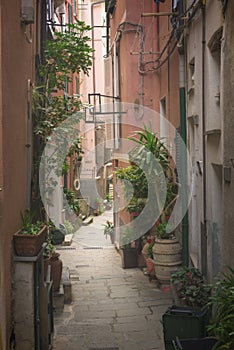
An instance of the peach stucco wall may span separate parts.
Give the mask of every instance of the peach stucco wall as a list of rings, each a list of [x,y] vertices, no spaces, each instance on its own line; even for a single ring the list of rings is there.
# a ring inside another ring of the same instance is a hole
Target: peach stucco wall
[[[121,102],[139,103],[157,112],[160,112],[160,100],[165,97],[166,103],[166,117],[175,127],[179,126],[180,119],[179,102],[179,56],[177,48],[165,63],[159,69],[155,70],[157,63],[149,63],[157,59],[158,55],[157,53],[162,51],[169,37],[172,28],[170,22],[170,18],[166,16],[155,17],[151,16],[147,17],[141,15],[146,13],[165,12],[171,12],[171,2],[167,1],[158,5],[153,1],[148,1],[134,0],[134,6],[132,1],[124,1],[118,2],[115,11],[110,20],[111,47],[113,54],[114,41],[115,41],[118,54],[119,74],[119,83]],[[144,40],[142,37],[137,25],[144,27]],[[121,131],[124,138],[130,130],[126,129]],[[168,48],[161,59],[160,62],[164,60],[168,54]],[[140,58],[140,48],[143,48],[144,53]],[[126,23],[124,26],[120,23]]]
[[[4,350],[9,348],[9,342],[11,322],[11,244],[12,234],[20,228],[21,224],[20,212],[25,210],[26,202],[26,170],[27,150],[26,146],[27,140],[26,135],[27,127],[27,93],[28,79],[33,80],[32,74],[34,65],[34,45],[27,42],[24,32],[25,30],[20,21],[20,9],[21,1],[9,0],[0,2],[0,115],[0,187],[3,191],[0,191],[0,232],[1,236],[0,251],[0,328],[3,344],[0,344]],[[29,28],[25,28],[29,34]]]

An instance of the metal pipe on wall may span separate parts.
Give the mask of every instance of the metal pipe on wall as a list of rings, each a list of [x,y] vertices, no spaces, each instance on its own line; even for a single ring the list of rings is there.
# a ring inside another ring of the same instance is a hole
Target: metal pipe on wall
[[[186,110],[186,102],[185,83],[186,79],[185,78],[186,73],[185,66],[185,61],[186,45],[184,37],[182,37],[183,45],[183,49],[179,56],[179,84],[180,92],[180,135],[185,145],[187,146],[187,131]],[[181,152],[184,154],[181,154],[181,170],[182,186],[181,190],[182,200],[182,211],[184,212],[187,207],[188,200],[187,195],[187,154],[185,148],[181,146]],[[188,266],[189,262],[189,248],[188,225],[188,212],[187,210],[182,220],[182,261],[183,265]],[[185,7],[184,1],[181,6],[182,6],[181,11],[183,14]]]
[[[91,40],[92,46],[93,51],[94,49],[94,6],[96,6],[100,4],[105,3],[105,0],[102,0],[95,2],[91,4],[91,18],[92,36]],[[95,78],[96,72],[94,51],[92,55],[93,69],[93,75],[92,73],[93,79],[93,92],[95,95],[96,91],[96,82]]]
[[[202,250],[201,254],[202,270],[203,274],[207,277],[207,203],[207,185],[206,172],[206,138],[207,138],[206,134],[205,105],[205,59],[206,37],[206,17],[205,0],[201,9],[202,13],[202,117],[202,143],[203,165],[203,222],[201,228],[201,244]]]
[[[28,79],[27,84],[27,141],[26,145],[27,151],[27,187],[26,198],[26,207],[29,211],[30,207],[31,201],[31,85],[32,87],[31,81],[32,80]]]

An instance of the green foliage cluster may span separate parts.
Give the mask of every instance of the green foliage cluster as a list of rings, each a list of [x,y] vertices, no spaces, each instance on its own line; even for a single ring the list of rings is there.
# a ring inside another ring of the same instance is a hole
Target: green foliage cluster
[[[44,224],[43,222],[38,220],[36,221],[34,221],[34,217],[30,211],[26,210],[24,214],[21,213],[22,224],[23,226],[22,230],[19,232],[20,234],[29,235],[34,235],[38,234],[41,229],[43,228]]]
[[[104,226],[104,234],[106,237],[112,234],[114,229],[114,224],[108,220],[107,220]]]
[[[144,173],[138,166],[134,165],[130,165],[125,168],[120,168],[115,171],[116,178],[120,180],[123,187],[124,195],[125,199],[129,202],[127,209],[130,213],[135,213],[133,212],[140,213],[143,209],[145,205],[141,198],[147,198],[148,190],[148,185],[146,177]]]
[[[48,193],[53,190],[55,185],[53,177],[53,172],[59,176],[67,173],[69,169],[69,164],[64,157],[64,150],[67,150],[67,157],[75,156],[77,160],[82,155],[81,140],[77,126],[79,121],[85,116],[84,109],[78,95],[69,95],[68,83],[72,81],[73,77],[73,73],[79,73],[81,72],[87,75],[92,64],[92,49],[89,45],[90,38],[85,34],[91,29],[83,22],[79,20],[76,24],[66,24],[66,30],[62,32],[55,32],[54,37],[46,42],[46,47],[44,52],[44,56],[38,69],[38,74],[39,78],[38,83],[33,90],[33,112],[34,132],[36,136],[34,140],[34,167],[32,195],[33,202],[39,200],[38,176],[41,156],[45,143],[50,139],[52,132],[56,130],[57,139],[53,140],[56,145],[56,149],[49,155],[45,155],[46,164],[47,168],[43,170],[48,174],[44,181],[44,190]]]
[[[65,32],[56,32],[54,38],[47,42],[45,52],[45,64],[40,67],[40,76],[45,79],[44,83],[47,84],[50,91],[54,89],[65,89],[66,83],[72,80],[70,75],[73,73],[78,73],[82,72],[88,75],[92,62],[92,53],[93,51],[89,44],[90,38],[85,34],[92,28],[81,21],[78,21],[74,24],[67,24]]]
[[[215,283],[212,289],[212,294],[210,298],[210,305],[213,306],[213,317],[210,324],[208,328],[209,333],[217,337],[218,341],[213,349],[226,350],[230,350],[234,349],[234,270],[229,267],[229,271],[223,274],[220,280]]]
[[[64,193],[69,206],[68,210],[75,212],[77,214],[79,214],[80,208],[78,198],[77,200],[75,192],[69,189],[64,189]]]
[[[76,123],[83,113],[80,113],[82,106],[81,102],[78,96],[70,96],[66,91],[67,84],[72,81],[72,74],[82,72],[87,75],[92,64],[92,49],[89,45],[90,38],[86,34],[91,28],[81,21],[74,24],[67,24],[65,32],[56,32],[54,38],[47,41],[46,45],[44,62],[39,66],[39,74],[41,78],[41,85],[34,88],[33,97],[33,108],[36,119],[35,133],[43,138],[48,137],[55,127],[70,116],[76,116]],[[60,95],[56,94],[58,91]]]
[[[174,234],[171,232],[170,232],[167,222],[162,222],[164,223],[159,223],[159,224],[156,228],[156,234],[159,238],[164,239],[169,239],[174,237]]]
[[[193,306],[202,307],[207,305],[208,303],[211,291],[211,286],[205,283],[204,277],[198,269],[194,267],[189,267],[183,266],[175,272],[171,274],[171,283],[175,286],[178,296],[189,306]]]
[[[128,165],[130,166],[124,168],[120,168],[115,171],[115,174],[118,179],[123,180],[125,199],[129,198],[129,196],[137,198],[147,198],[148,188],[147,180],[145,175],[144,173],[138,166],[134,165]],[[132,186],[128,186],[129,182]],[[133,194],[132,191],[132,187],[133,189]]]
[[[69,220],[65,220],[64,223],[64,225],[68,234],[72,234],[74,232],[74,228],[72,224]]]
[[[140,169],[146,169],[151,174],[158,175],[157,169],[153,168],[152,158],[152,154],[156,158],[162,168],[165,175],[170,168],[169,153],[165,145],[162,140],[157,137],[157,133],[151,132],[144,124],[144,131],[137,131],[137,137],[130,137],[129,139],[137,143],[137,146],[133,148],[130,152],[129,157],[130,155],[130,160],[138,165]]]

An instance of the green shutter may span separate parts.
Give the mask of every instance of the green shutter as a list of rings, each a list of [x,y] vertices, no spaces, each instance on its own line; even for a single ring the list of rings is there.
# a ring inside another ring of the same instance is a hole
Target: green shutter
[[[69,24],[73,23],[73,13],[71,4],[68,3],[68,20]]]
[[[78,1],[74,0],[74,15],[78,14],[77,13],[77,2]]]

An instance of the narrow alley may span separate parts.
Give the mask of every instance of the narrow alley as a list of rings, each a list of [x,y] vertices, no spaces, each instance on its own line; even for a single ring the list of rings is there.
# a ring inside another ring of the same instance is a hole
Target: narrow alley
[[[89,350],[93,349],[126,350],[132,349],[137,350],[143,350],[164,349],[163,332],[161,320],[164,312],[171,303],[171,297],[170,292],[164,292],[159,289],[155,281],[150,282],[141,269],[123,269],[121,265],[121,256],[111,243],[109,237],[106,239],[103,233],[103,225],[107,219],[112,220],[112,211],[106,211],[102,216],[94,217],[94,221],[88,226],[82,226],[75,235],[71,246],[58,249],[64,267],[69,267],[72,284],[72,304],[65,304],[62,312],[55,309],[54,318],[55,327],[54,342],[54,349],[59,350],[67,349],[72,350]]]

